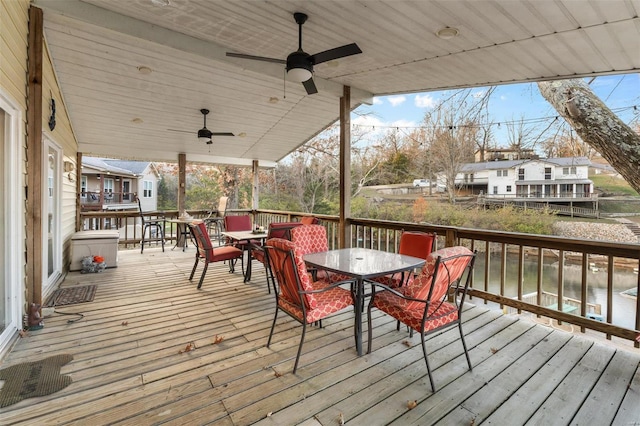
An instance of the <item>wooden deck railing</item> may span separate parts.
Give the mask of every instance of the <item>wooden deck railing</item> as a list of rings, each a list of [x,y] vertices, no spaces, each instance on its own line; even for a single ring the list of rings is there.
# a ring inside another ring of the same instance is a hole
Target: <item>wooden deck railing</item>
[[[604,333],[608,339],[614,336],[633,341],[640,333],[640,300],[636,297],[627,310],[624,324],[620,325],[618,308],[613,301],[621,290],[616,280],[620,273],[633,277],[628,290],[640,291],[640,274],[633,275],[640,265],[640,244],[618,243],[515,233],[460,228],[423,224],[395,222],[366,219],[349,219],[350,246],[371,248],[393,252],[397,251],[401,233],[405,230],[435,232],[438,236],[437,247],[464,245],[479,252],[470,295],[487,303],[495,303],[504,308],[546,317],[576,325],[583,333],[588,329]],[[121,245],[125,247],[138,244],[141,231],[135,225],[138,216],[136,212],[88,212],[81,214],[82,223],[93,224],[100,229],[110,226],[121,230]],[[254,223],[265,227],[272,222],[294,221],[305,215],[299,212],[234,210],[228,214],[251,213],[254,217]],[[338,248],[338,216],[316,215],[327,229],[330,249]],[[579,284],[566,295],[566,276],[569,270],[579,272]],[[167,224],[167,240],[175,240],[175,230]],[[594,284],[595,268],[602,276],[604,284]],[[195,218],[206,217],[206,211],[188,211]],[[178,217],[178,211],[163,212],[168,219]],[[595,291],[600,292],[601,302],[594,301]],[[549,303],[549,297],[555,298],[553,303]]]

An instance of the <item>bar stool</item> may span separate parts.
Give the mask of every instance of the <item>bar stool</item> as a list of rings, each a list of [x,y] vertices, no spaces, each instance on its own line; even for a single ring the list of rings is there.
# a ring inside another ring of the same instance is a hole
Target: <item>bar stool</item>
[[[229,197],[225,196],[220,197],[217,208],[210,211],[208,216],[205,218],[203,220],[206,226],[208,232],[210,236],[213,235],[212,239],[215,239],[219,242],[222,238],[221,232],[225,231],[224,230],[224,219],[226,212]]]
[[[151,242],[161,242],[163,253],[165,248],[164,232],[165,220],[164,215],[158,214],[152,215],[144,214],[142,210],[140,200],[137,196],[136,199],[142,224],[141,249],[141,253],[143,253],[145,243],[151,244]]]

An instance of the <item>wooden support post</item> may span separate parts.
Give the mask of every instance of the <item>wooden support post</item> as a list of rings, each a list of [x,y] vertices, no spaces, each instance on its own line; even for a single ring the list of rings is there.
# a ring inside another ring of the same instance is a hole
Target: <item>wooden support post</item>
[[[27,132],[27,155],[28,167],[27,171],[26,234],[26,249],[27,253],[26,272],[26,301],[42,305],[43,257],[42,191],[43,175],[42,112],[42,95],[43,27],[43,10],[32,5],[29,10],[28,67]]]
[[[340,180],[340,208],[339,231],[339,248],[347,248],[351,246],[350,220],[351,212],[350,208],[351,194],[351,169],[350,165],[351,161],[350,148],[351,144],[350,135],[350,86],[343,86],[343,95],[340,99],[340,162],[339,166]]]
[[[186,210],[186,154],[180,153],[178,156],[178,167],[179,165],[178,176],[179,179],[178,184],[178,213],[179,215],[183,214]]]
[[[81,192],[82,168],[82,153],[77,151],[76,158],[76,225],[75,230],[80,232],[83,228],[83,225],[81,221],[81,211],[82,207],[80,194]]]
[[[252,163],[252,208],[255,212],[259,207],[259,179],[258,175],[259,171],[259,164],[258,160],[253,160]]]

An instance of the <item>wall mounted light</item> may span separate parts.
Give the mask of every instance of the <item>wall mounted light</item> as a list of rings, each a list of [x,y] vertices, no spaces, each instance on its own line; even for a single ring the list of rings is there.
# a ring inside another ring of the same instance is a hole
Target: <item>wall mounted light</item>
[[[72,161],[66,160],[65,160],[63,164],[63,169],[65,174],[66,172],[68,177],[69,181],[74,182],[73,175],[74,170],[75,172],[75,165]]]

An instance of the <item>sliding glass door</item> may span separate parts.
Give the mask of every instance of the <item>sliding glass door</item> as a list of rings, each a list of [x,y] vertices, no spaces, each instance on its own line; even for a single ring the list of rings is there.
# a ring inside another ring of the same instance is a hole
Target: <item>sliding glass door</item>
[[[4,350],[13,337],[22,326],[21,321],[24,279],[24,231],[23,207],[25,202],[24,198],[23,163],[22,156],[24,135],[22,114],[18,104],[0,90],[0,231],[0,352]]]

